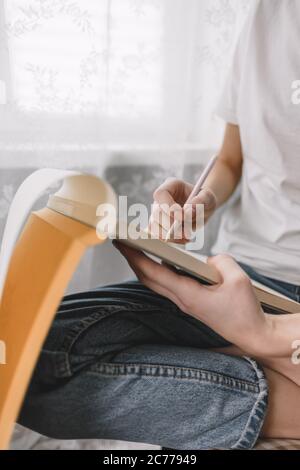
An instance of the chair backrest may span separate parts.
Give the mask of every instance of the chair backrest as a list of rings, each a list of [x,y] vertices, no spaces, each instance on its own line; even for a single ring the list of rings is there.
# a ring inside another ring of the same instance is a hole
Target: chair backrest
[[[46,208],[31,214],[17,242],[10,262],[0,306],[0,343],[6,356],[6,364],[0,364],[0,449],[7,448],[14,424],[19,412],[32,373],[44,340],[50,327],[60,301],[80,259],[87,247],[102,243],[106,239],[97,237],[96,229]]]

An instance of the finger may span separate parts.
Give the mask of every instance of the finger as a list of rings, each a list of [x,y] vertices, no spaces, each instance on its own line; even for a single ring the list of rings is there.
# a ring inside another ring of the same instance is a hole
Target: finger
[[[149,222],[149,231],[153,238],[165,240],[170,229],[173,225],[176,220],[176,233],[173,231],[170,241],[182,244],[186,243],[190,240],[190,236],[185,236],[190,233],[187,228],[182,226],[182,210],[180,207],[180,214],[177,209],[175,210],[176,214],[172,214],[172,212],[170,216],[160,211],[157,207],[152,213]]]
[[[201,190],[199,194],[193,198],[188,203],[184,205],[184,218],[191,217],[192,219],[192,227],[193,231],[199,230],[204,224],[211,213],[215,210],[217,206],[217,202],[216,198],[214,194],[211,190],[205,188]]]
[[[184,218],[191,214],[192,220],[192,226],[194,231],[202,227],[208,217],[217,207],[217,203],[215,197],[211,191],[204,189],[199,194],[199,195],[192,199],[189,203],[185,204],[184,209]]]
[[[199,204],[203,204],[207,210],[215,209],[216,205],[216,197],[214,194],[210,189],[205,188],[200,191],[198,195],[191,200],[191,204],[195,205]]]
[[[149,277],[147,274],[151,269],[154,270],[154,266],[150,266],[153,264],[157,265],[157,263],[148,257],[143,253],[129,247],[123,244],[118,244],[116,247],[120,252],[126,259],[128,263],[131,268],[136,274],[139,279],[144,283],[145,279]]]
[[[208,259],[208,263],[216,268],[222,277],[223,283],[227,283],[234,282],[238,280],[244,280],[249,279],[245,272],[230,255],[219,255]]]
[[[171,210],[169,206],[165,207],[162,207],[166,205],[160,205],[156,203],[153,206],[149,222],[154,222],[160,225],[166,229],[164,230],[169,230],[170,226],[174,223],[175,213],[176,211],[180,211],[182,214],[182,209],[180,206],[176,205],[176,207],[174,211]]]
[[[178,220],[182,220],[184,211],[183,207],[179,204],[178,203],[174,203],[170,205],[169,204],[163,203],[154,202],[152,205],[151,212],[151,217],[159,219],[161,213],[171,219],[173,219],[177,218]]]
[[[191,240],[193,236],[193,232],[203,224],[200,225],[200,221],[197,213],[195,214],[191,205],[190,207],[185,208],[184,215],[184,220],[182,225],[183,229],[182,237],[188,240]],[[203,221],[203,216],[202,218],[200,217]]]
[[[174,291],[167,288],[164,284],[160,282],[160,276],[156,276],[156,278],[150,277],[160,270],[161,272],[161,277],[165,279],[168,275],[172,275],[173,271],[164,265],[160,265],[142,253],[123,244],[122,243],[114,242],[114,246],[120,251],[123,256],[125,256],[130,266],[137,275],[141,282],[156,292],[174,302],[179,308],[183,309],[183,306],[179,298]],[[173,283],[167,283],[170,285],[173,287]],[[159,280],[157,283],[155,279]]]
[[[150,230],[151,236],[153,239],[159,239],[163,241],[165,241],[169,232],[169,231],[165,230],[165,228],[158,225],[159,224],[152,223],[151,226]],[[170,237],[168,238],[168,242],[175,243],[181,245],[183,245],[189,242],[191,240],[183,236],[186,234],[185,233],[180,226],[176,231],[176,233],[172,233]]]
[[[157,222],[150,220],[149,223],[149,230],[152,239],[159,239],[163,240],[165,239],[167,234],[167,230],[159,224]]]
[[[143,280],[143,284],[153,291],[162,296],[168,299],[172,302],[177,305],[179,309],[183,311],[184,310],[184,306],[181,302],[180,300],[174,293],[163,287],[159,284],[146,278]]]
[[[165,182],[156,189],[153,196],[155,201],[159,203],[165,203],[171,205],[177,202],[182,205],[184,204],[191,192],[194,186],[188,184],[181,180],[174,178],[168,178]]]
[[[128,246],[122,243],[117,242],[113,243],[120,252],[127,260],[130,265],[136,273],[138,271],[141,275],[146,276],[150,278],[155,278],[155,273],[157,269],[160,265],[147,256],[142,252]]]
[[[162,287],[170,291],[174,295],[180,299],[185,299],[188,289],[197,286],[203,287],[199,283],[183,275],[177,273],[171,270],[164,265],[159,264],[151,259],[143,253],[142,253],[123,244],[117,243],[117,247],[121,253],[125,256],[133,270],[143,279],[148,278],[149,281],[158,283]]]
[[[133,262],[138,262],[139,259],[142,259],[146,257],[146,255],[140,251],[127,245],[126,244],[119,241],[113,240],[113,244],[122,255],[129,261],[129,260]]]
[[[192,315],[192,308],[187,311],[187,305],[191,305],[191,298],[199,298],[201,305],[197,305],[197,308],[201,307],[203,311],[210,311],[214,303],[214,295],[213,286],[204,286],[197,281],[183,275],[177,273],[166,266],[157,263],[142,253],[121,243],[113,243],[126,258],[130,266],[136,274],[139,280],[145,285],[154,291],[172,301],[183,311]]]
[[[152,205],[152,210],[151,215],[149,220],[149,224],[150,230],[154,232],[154,228],[161,227],[163,228],[163,231],[168,232],[174,223],[175,219],[181,221],[183,217],[183,210],[180,205],[176,204],[170,207],[165,205],[166,204],[161,205],[157,203]],[[159,236],[160,230],[156,235]],[[163,234],[159,237],[163,238]]]

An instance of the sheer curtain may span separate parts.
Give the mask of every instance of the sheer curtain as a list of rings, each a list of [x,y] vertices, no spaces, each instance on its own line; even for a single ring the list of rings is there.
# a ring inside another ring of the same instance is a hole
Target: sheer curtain
[[[144,150],[166,152],[166,159],[173,152],[185,152],[213,147],[218,144],[222,127],[213,117],[212,112],[229,64],[235,40],[248,8],[249,0],[11,0],[1,0],[0,103],[2,160],[8,158],[27,165],[36,163],[34,152],[39,152],[38,162],[49,160],[49,151],[58,153],[61,160],[72,152],[84,151],[89,160],[97,163],[109,153],[117,153],[119,158],[133,152],[141,157]],[[24,159],[18,152],[29,152]]]

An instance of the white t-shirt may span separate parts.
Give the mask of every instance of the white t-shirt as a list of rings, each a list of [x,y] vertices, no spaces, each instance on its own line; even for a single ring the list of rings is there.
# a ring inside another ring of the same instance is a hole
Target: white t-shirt
[[[236,259],[249,265],[265,276],[300,285],[300,86],[300,0],[256,0],[242,34],[236,51],[230,76],[217,109],[217,114],[228,122],[239,125],[244,159],[241,187],[241,196],[224,214],[218,239],[213,249],[213,253],[227,252],[232,254]]]

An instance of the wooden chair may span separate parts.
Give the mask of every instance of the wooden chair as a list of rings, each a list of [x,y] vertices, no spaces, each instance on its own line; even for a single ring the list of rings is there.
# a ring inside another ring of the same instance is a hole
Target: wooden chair
[[[28,384],[40,351],[61,299],[81,257],[87,248],[102,243],[107,237],[97,235],[93,227],[48,208],[36,212],[32,212],[17,242],[11,258],[6,278],[0,306],[0,334],[1,346],[5,345],[6,353],[6,364],[0,364],[0,450],[8,447],[10,437],[22,403]]]

